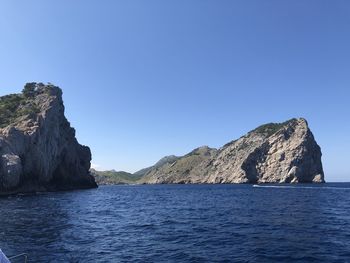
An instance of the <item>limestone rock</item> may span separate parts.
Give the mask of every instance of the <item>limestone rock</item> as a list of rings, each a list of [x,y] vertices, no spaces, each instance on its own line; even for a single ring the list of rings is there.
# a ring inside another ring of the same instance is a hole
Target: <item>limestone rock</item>
[[[96,187],[94,179],[89,173],[91,157],[91,153],[89,148],[78,143],[75,137],[75,131],[65,117],[61,90],[57,86],[31,83],[33,91],[30,95],[16,94],[0,97],[1,126],[0,131],[0,194],[35,191],[61,190]],[[5,114],[10,106],[13,111]]]

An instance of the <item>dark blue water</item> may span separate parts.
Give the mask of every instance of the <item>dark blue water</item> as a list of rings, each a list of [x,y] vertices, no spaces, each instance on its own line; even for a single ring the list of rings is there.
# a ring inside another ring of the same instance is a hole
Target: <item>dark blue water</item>
[[[6,254],[11,255],[23,252],[29,253],[30,262],[350,262],[350,184],[326,184],[319,186],[302,185],[289,187],[253,187],[249,185],[167,185],[133,186],[107,186],[92,190],[43,194],[0,199],[0,246]]]

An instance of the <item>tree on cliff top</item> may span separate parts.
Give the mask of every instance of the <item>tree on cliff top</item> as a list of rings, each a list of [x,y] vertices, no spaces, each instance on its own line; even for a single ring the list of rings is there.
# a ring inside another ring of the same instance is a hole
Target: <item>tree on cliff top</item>
[[[23,96],[27,98],[34,97],[36,88],[36,83],[34,82],[30,82],[32,83],[26,83],[23,90],[22,89]]]

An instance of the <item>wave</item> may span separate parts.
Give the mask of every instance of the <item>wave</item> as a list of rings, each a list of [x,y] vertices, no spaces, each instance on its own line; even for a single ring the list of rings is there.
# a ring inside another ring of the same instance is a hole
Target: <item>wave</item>
[[[350,187],[344,187],[326,186],[300,186],[294,185],[296,186],[278,185],[259,185],[255,184],[251,187],[268,188],[278,188],[295,189],[325,189],[342,190],[350,190]]]

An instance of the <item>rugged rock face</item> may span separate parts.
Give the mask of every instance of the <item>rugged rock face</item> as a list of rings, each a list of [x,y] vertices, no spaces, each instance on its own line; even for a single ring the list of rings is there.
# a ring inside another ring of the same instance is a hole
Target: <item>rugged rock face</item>
[[[270,124],[263,125],[237,140],[229,143],[217,150],[206,147],[201,147],[186,155],[177,159],[172,163],[167,163],[160,167],[150,170],[140,181],[144,183],[312,183],[319,183],[324,182],[324,175],[321,160],[321,149],[317,144],[312,133],[308,127],[307,121],[303,118],[290,120],[284,123]]]
[[[23,93],[0,97],[0,113],[2,113],[0,120],[0,171],[0,194],[23,192],[55,190],[67,190],[71,189],[97,187],[94,179],[89,173],[91,157],[91,153],[89,148],[78,143],[75,137],[75,131],[64,116],[64,107],[62,99],[62,92],[57,86],[29,83]]]

